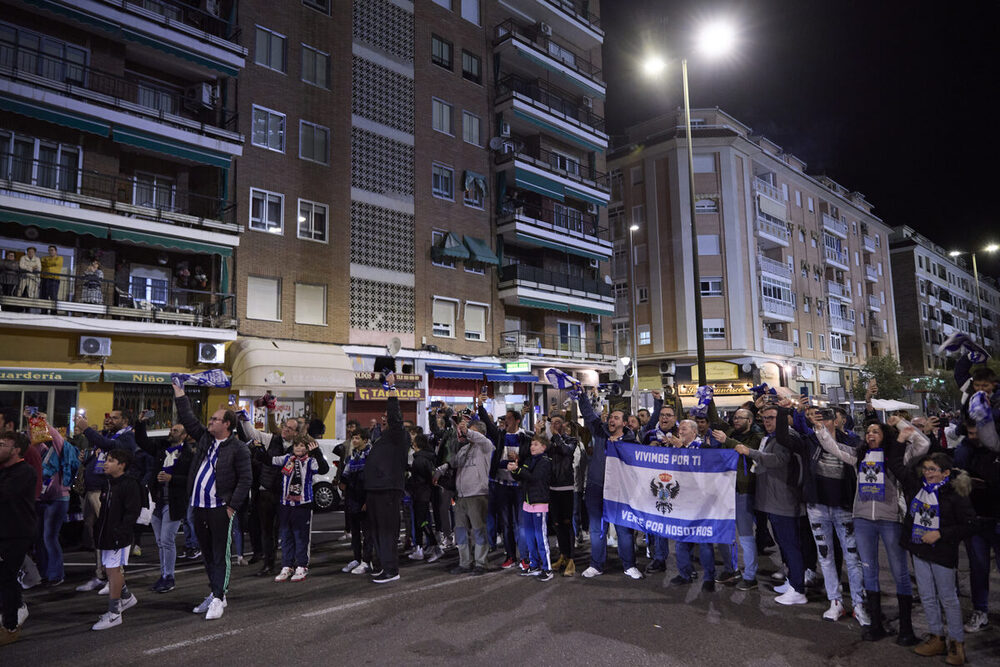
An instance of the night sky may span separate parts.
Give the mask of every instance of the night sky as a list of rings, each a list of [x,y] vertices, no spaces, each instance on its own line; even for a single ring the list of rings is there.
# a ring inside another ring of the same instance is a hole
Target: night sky
[[[673,62],[656,85],[642,74],[643,55],[655,50],[672,59],[691,52],[695,27],[715,16],[732,16],[739,40],[734,53],[716,62],[694,53],[688,59],[692,107],[719,107],[805,161],[809,174],[825,174],[851,190],[860,190],[873,205],[875,214],[891,226],[907,224],[948,249],[974,249],[1000,240],[1000,216],[996,202],[1000,181],[998,128],[993,127],[1000,72],[997,27],[1000,23],[1000,2],[913,2],[870,0],[756,0],[751,2],[696,0],[603,0],[601,14],[606,33],[604,60],[608,89],[607,120],[611,135],[621,134],[628,125],[682,105],[680,66]],[[1000,276],[1000,253],[977,255],[981,273]]]

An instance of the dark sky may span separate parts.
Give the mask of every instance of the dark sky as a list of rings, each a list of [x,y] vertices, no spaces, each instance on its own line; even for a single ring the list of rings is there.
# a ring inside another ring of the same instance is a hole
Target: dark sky
[[[692,107],[719,107],[807,162],[809,174],[826,174],[849,189],[861,191],[888,225],[908,224],[948,249],[969,249],[1000,241],[1000,212],[996,202],[1000,184],[998,129],[993,119],[1000,90],[999,2],[942,2],[865,0],[602,0],[602,22],[606,31],[604,62],[608,86],[607,125],[614,136],[633,123],[682,104],[680,66],[674,62],[655,86],[641,72],[643,55],[655,49],[671,58],[688,53]],[[716,16],[732,16],[739,36],[734,54],[715,62],[692,52],[695,27]],[[983,274],[1000,275],[1000,254],[978,254],[979,266]]]

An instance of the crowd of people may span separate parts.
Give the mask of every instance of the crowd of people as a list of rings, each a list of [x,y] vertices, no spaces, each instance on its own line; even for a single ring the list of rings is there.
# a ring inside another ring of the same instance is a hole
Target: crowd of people
[[[489,554],[499,550],[503,568],[542,581],[575,576],[578,551],[589,543],[589,563],[580,576],[589,580],[609,572],[608,546],[616,547],[625,577],[636,580],[667,570],[671,539],[607,523],[604,516],[605,459],[609,442],[678,448],[731,448],[739,455],[735,480],[735,541],[719,544],[673,541],[677,571],[670,584],[684,586],[696,584],[695,548],[705,594],[725,585],[752,592],[766,577],[781,605],[805,605],[807,589],[822,587],[829,604],[821,617],[832,622],[853,614],[865,640],[876,641],[895,633],[895,642],[925,656],[946,655],[947,664],[964,664],[964,635],[988,627],[988,584],[992,554],[1000,561],[1000,445],[994,422],[1000,415],[996,376],[985,366],[974,367],[968,354],[956,364],[956,378],[964,391],[962,408],[953,422],[896,414],[881,421],[870,405],[878,386],[870,383],[864,423],[856,427],[848,411],[764,392],[723,420],[712,403],[685,411],[679,399],[654,393],[654,409],[631,415],[623,406],[601,411],[599,399],[574,390],[575,406],[548,414],[530,433],[516,409],[495,420],[479,397],[464,411],[438,405],[429,412],[428,431],[403,420],[390,372],[385,420],[367,430],[350,420],[347,439],[334,452],[352,558],[341,570],[384,585],[400,579],[400,557],[434,563],[452,546],[459,556],[449,573],[474,576],[490,571]],[[75,442],[66,442],[54,428],[48,446],[35,447],[8,422],[0,436],[0,571],[3,620],[0,643],[15,641],[26,616],[17,571],[32,550],[49,585],[60,586],[65,577],[58,537],[72,488],[82,493],[86,536],[95,548],[94,576],[76,590],[108,593],[108,608],[92,628],[99,631],[121,624],[123,612],[138,603],[123,576],[136,543],[137,522],[152,524],[162,574],[151,590],[162,594],[174,589],[178,530],[203,558],[210,592],[192,611],[210,620],[223,616],[233,559],[243,562],[242,531],[248,529],[260,575],[278,583],[305,580],[309,571],[313,478],[331,470],[316,442],[323,425],[290,419],[268,431],[257,429],[245,416],[223,406],[201,425],[178,380],[173,386],[179,420],[162,441],[148,437],[141,421],[131,423],[119,412],[110,412],[100,432],[79,415]],[[959,550],[963,543],[968,555],[973,610],[963,619],[957,585]],[[880,581],[882,549],[886,555],[896,604],[894,628]],[[913,633],[913,574],[930,633],[921,639]],[[784,567],[768,577],[758,571],[759,556],[776,545]],[[644,543],[646,566],[639,568]]]

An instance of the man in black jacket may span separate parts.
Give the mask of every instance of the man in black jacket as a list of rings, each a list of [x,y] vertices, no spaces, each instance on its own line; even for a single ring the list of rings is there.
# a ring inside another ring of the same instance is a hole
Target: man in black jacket
[[[202,550],[206,570],[212,590],[203,602],[193,609],[194,613],[205,613],[206,620],[220,619],[227,604],[225,596],[229,581],[229,553],[232,530],[232,518],[246,501],[250,490],[252,475],[249,450],[234,434],[238,420],[231,410],[216,410],[205,427],[198,422],[185,395],[182,381],[175,376],[173,386],[178,416],[186,431],[197,442],[188,480],[187,491],[193,511],[195,528]]]
[[[572,520],[573,508],[574,476],[573,462],[576,448],[578,444],[577,440],[566,433],[565,417],[562,413],[556,412],[549,415],[550,444],[546,453],[551,460],[552,476],[550,490],[550,508],[556,533],[560,556],[552,566],[556,571],[566,566],[565,576],[572,576],[575,572],[575,563],[573,559],[574,538]]]
[[[507,469],[507,462],[515,460],[527,461],[530,456],[531,434],[521,429],[522,415],[513,409],[507,411],[504,417],[505,430],[501,432],[480,401],[477,414],[486,427],[486,435],[493,443],[495,448],[490,467],[488,514],[493,514],[496,528],[502,535],[506,556],[501,568],[508,569],[517,563],[517,553],[520,546],[523,571],[528,569],[528,556],[521,524],[522,514],[520,485]],[[490,534],[487,539],[494,539]]]
[[[36,528],[35,493],[37,474],[31,466],[23,461],[23,457],[30,444],[26,436],[18,432],[0,432],[0,525],[0,610],[2,614],[2,629],[0,633],[0,646],[17,641],[22,622],[27,616],[27,607],[23,605],[20,585],[17,579],[18,571],[34,539]]]

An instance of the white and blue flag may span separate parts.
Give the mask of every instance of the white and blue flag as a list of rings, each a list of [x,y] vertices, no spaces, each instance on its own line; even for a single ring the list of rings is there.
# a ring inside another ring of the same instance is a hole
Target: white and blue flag
[[[658,447],[608,441],[604,490],[604,521],[685,542],[732,543],[735,539],[735,486],[738,455],[733,449],[697,449]]]

